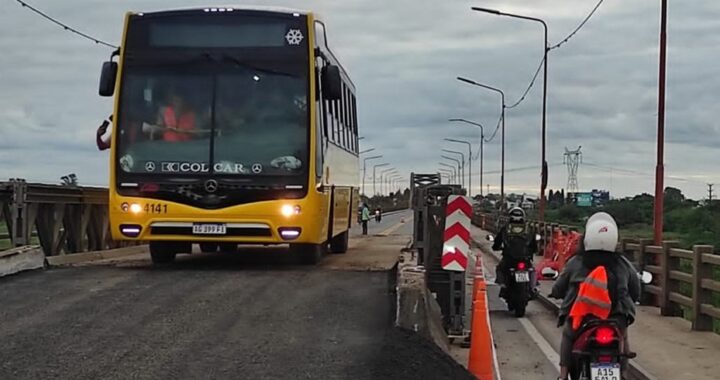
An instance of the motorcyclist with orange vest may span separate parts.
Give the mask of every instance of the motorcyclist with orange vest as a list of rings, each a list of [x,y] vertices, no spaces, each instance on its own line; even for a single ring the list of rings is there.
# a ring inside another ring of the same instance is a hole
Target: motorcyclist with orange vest
[[[634,267],[622,254],[615,251],[618,241],[618,227],[611,215],[603,212],[595,213],[587,222],[583,242],[576,255],[569,260],[554,285],[550,297],[563,299],[558,318],[558,326],[564,326],[562,336],[560,358],[561,373],[559,379],[564,380],[568,378],[568,368],[572,363],[572,346],[578,331],[584,320],[589,317],[604,319],[614,319],[619,325],[624,337],[627,351],[627,327],[633,323],[635,318],[635,303],[639,300],[641,292],[640,280]]]

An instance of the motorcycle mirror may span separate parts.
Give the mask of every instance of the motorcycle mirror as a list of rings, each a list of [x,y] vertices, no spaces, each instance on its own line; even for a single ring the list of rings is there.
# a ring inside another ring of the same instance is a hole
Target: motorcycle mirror
[[[536,234],[535,236],[535,240],[538,241],[539,241],[543,238],[542,237],[540,234]]]
[[[652,273],[645,271],[644,271],[640,273],[640,278],[642,283],[645,284],[650,284],[652,281],[653,277]]]
[[[490,234],[489,234],[487,235],[486,236],[486,240],[491,242],[494,241],[494,236]]]
[[[542,277],[546,279],[550,279],[554,280],[555,279],[559,276],[559,272],[556,270],[552,268],[547,267],[542,269],[541,273]]]

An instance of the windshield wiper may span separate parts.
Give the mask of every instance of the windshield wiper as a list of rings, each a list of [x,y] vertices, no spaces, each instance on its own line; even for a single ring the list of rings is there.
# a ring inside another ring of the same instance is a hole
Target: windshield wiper
[[[238,66],[246,68],[254,71],[261,72],[268,74],[279,75],[291,77],[298,77],[294,74],[272,69],[259,67],[244,61],[242,61],[233,56],[227,54],[223,54],[222,57],[223,60],[233,63]]]

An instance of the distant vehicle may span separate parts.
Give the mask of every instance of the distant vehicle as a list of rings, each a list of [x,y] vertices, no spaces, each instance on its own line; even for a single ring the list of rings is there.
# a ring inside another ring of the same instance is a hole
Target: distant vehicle
[[[358,203],[358,131],[355,86],[328,46],[325,24],[311,12],[262,8],[202,8],[126,14],[122,45],[103,66],[99,92],[103,97],[116,95],[111,153],[109,218],[112,237],[117,240],[148,241],[154,263],[171,262],[178,253],[190,253],[192,243],[200,243],[203,250],[231,249],[241,243],[278,244],[286,243],[308,263],[318,262],[329,244],[332,253],[346,252],[353,211]]]

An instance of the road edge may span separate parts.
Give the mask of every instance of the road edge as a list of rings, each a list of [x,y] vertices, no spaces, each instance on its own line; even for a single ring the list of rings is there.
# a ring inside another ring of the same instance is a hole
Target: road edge
[[[126,247],[100,251],[94,251],[47,257],[46,260],[49,266],[64,266],[94,262],[103,260],[120,258],[147,253],[148,249],[146,245],[140,245],[136,246]]]

